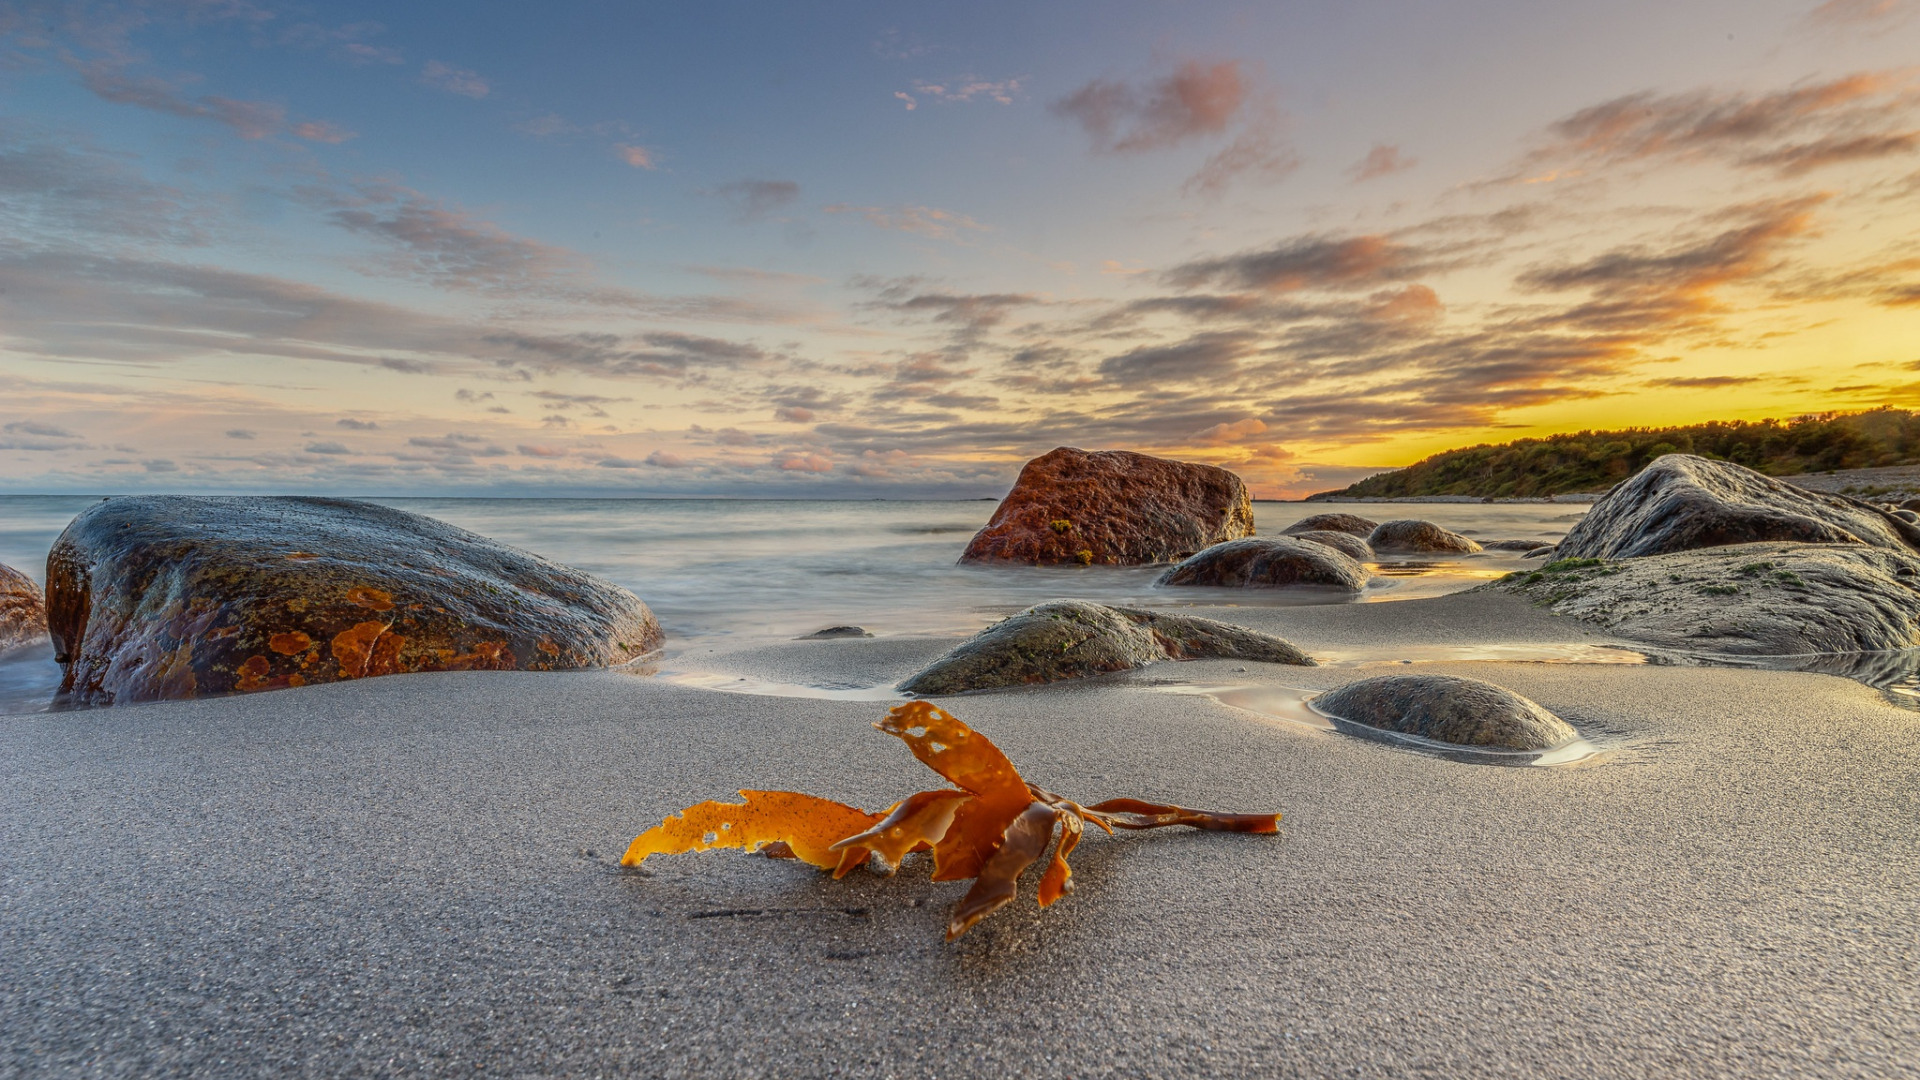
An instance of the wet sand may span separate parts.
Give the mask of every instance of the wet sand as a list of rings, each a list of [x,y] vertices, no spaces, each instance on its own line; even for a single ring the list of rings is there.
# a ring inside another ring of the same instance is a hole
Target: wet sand
[[[1608,664],[1435,661],[1422,669],[1484,677],[1539,700],[1607,750],[1600,759],[1555,769],[1476,766],[1287,723],[1159,687],[1169,681],[1324,688],[1383,670],[1363,657],[1432,649],[1607,644],[1508,595],[1473,594],[1391,604],[1209,611],[1349,658],[1315,670],[1222,662],[1159,665],[1128,677],[947,700],[954,712],[998,741],[1034,781],[1084,801],[1126,795],[1222,810],[1283,810],[1277,838],[1167,830],[1085,841],[1075,855],[1077,892],[1044,913],[1024,894],[953,946],[940,941],[945,911],[965,885],[928,882],[924,864],[888,881],[859,873],[837,883],[803,866],[721,852],[654,861],[644,877],[615,868],[627,840],[671,810],[745,786],[789,787],[877,807],[935,779],[869,725],[884,703],[727,694],[628,675],[412,675],[242,698],[0,719],[0,1028],[5,1074],[505,1073],[670,1076],[1912,1076],[1920,1056],[1920,717],[1862,685],[1817,674]],[[793,643],[703,662],[775,681],[857,684],[901,677],[950,642],[925,637]]]

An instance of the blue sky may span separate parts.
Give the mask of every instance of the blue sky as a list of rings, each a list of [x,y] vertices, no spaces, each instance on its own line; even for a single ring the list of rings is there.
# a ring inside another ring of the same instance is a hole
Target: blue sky
[[[18,491],[238,490],[444,494],[972,495],[997,493],[1025,458],[1062,444],[1139,449],[1234,467],[1266,495],[1299,495],[1456,445],[1550,431],[1913,404],[1920,324],[1920,21],[1910,0],[1656,4],[1348,3],[294,5],[210,2],[0,4],[0,488]]]

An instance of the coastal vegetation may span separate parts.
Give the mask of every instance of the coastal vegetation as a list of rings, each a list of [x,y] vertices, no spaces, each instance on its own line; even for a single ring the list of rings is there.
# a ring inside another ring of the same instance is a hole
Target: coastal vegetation
[[[1321,497],[1391,498],[1424,496],[1533,497],[1602,490],[1635,473],[1663,454],[1684,453],[1736,463],[1771,476],[1920,463],[1920,416],[1910,411],[1885,408],[1862,412],[1810,414],[1785,420],[1717,421],[1685,426],[1576,432],[1449,450],[1399,470],[1372,476],[1341,491],[1321,493]]]

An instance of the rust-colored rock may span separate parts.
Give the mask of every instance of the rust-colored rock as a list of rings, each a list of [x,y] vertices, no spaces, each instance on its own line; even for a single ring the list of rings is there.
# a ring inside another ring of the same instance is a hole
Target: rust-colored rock
[[[1341,512],[1312,515],[1297,522],[1283,530],[1283,534],[1296,534],[1314,531],[1328,531],[1345,533],[1364,539],[1377,528],[1379,523],[1363,516]]]
[[[1239,476],[1218,467],[1169,460],[1127,451],[1086,451],[1063,446],[1028,462],[987,525],[972,538],[961,558],[961,562],[1012,562],[1036,565],[1136,565],[1178,561],[1216,543],[1254,534],[1250,496]]]
[[[0,564],[0,652],[36,641],[46,634],[46,611],[43,595],[37,584],[24,574],[4,564]]]
[[[139,496],[105,500],[77,516],[55,543],[48,562],[47,625],[65,674],[61,690],[75,703],[107,704],[220,695],[409,672],[482,669],[575,670],[621,664],[658,648],[663,635],[648,607],[626,589],[438,521],[367,502],[319,498]]]

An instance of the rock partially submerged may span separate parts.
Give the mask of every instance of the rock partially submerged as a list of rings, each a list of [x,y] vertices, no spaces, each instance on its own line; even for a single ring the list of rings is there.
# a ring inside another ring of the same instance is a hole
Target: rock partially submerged
[[[1920,647],[1920,555],[1856,543],[1823,545],[1763,543],[1719,547],[1618,561],[1560,558],[1532,572],[1517,572],[1487,587],[1518,592],[1557,613],[1577,618],[1620,637],[1674,650],[1741,656],[1765,656],[1868,652]]]
[[[1481,542],[1482,549],[1489,551],[1507,551],[1530,552],[1540,550],[1543,546],[1539,540],[1516,540],[1506,540]]]
[[[44,598],[38,585],[26,574],[0,563],[0,653],[36,641],[46,636],[46,612]]]
[[[1171,568],[1155,583],[1164,586],[1291,587],[1323,587],[1355,592],[1365,589],[1370,574],[1359,562],[1328,545],[1291,537],[1252,537],[1214,545]]]
[[[1232,659],[1310,666],[1315,663],[1297,648],[1278,638],[1211,620],[1062,599],[1032,607],[986,629],[897,686],[905,694],[932,696],[1011,686],[1034,685],[1138,668],[1161,660]]]
[[[1352,533],[1327,530],[1311,530],[1284,534],[1287,538],[1319,544],[1332,548],[1359,562],[1373,561],[1375,553],[1365,539]]]
[[[571,670],[622,664],[657,649],[663,636],[649,609],[626,589],[432,519],[365,502],[320,498],[137,496],[100,502],[74,518],[48,556],[48,622],[58,661],[66,668],[61,689],[77,703],[106,704],[219,695],[407,672],[480,669]]]
[[[800,640],[819,640],[857,638],[871,638],[875,635],[856,625],[836,625],[823,628],[803,636]]]
[[[1296,522],[1283,530],[1283,534],[1295,534],[1312,531],[1328,531],[1345,533],[1364,538],[1372,533],[1379,523],[1363,516],[1348,513],[1334,512],[1313,515]]]
[[[1382,730],[1460,745],[1529,751],[1545,750],[1564,745],[1579,737],[1577,731],[1563,720],[1528,699],[1502,687],[1480,680],[1443,675],[1397,674],[1356,681],[1316,697],[1311,704],[1315,710],[1330,717]]]
[[[1214,466],[1172,461],[1127,451],[1087,451],[1063,447],[1028,462],[988,523],[968,543],[960,562],[1011,562],[1035,565],[1136,565],[1178,561],[1213,544],[1254,533],[1250,496],[1239,476]]]
[[[1414,519],[1400,519],[1382,523],[1367,537],[1370,545],[1376,552],[1419,553],[1476,553],[1482,550],[1481,544],[1429,521]]]
[[[1562,558],[1629,558],[1755,542],[1786,541],[1816,544],[1855,544],[1906,552],[1920,546],[1920,529],[1882,508],[1842,496],[1797,488],[1735,464],[1681,454],[1660,456],[1637,475],[1615,487],[1588,512],[1556,547]]]

